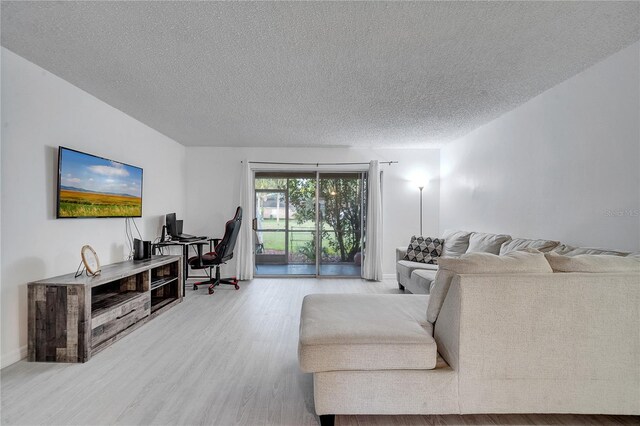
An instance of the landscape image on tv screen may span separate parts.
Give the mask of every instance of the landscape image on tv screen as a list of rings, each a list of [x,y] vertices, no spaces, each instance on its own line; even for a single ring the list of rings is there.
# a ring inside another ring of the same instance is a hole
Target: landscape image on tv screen
[[[143,169],[62,147],[59,147],[58,172],[58,205],[57,218],[92,217],[142,217],[142,187]]]

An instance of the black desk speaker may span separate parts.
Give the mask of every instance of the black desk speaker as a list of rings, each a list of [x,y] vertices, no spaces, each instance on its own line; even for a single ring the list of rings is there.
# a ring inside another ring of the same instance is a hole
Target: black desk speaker
[[[151,258],[151,241],[143,241],[138,239],[134,239],[134,260],[143,260]]]

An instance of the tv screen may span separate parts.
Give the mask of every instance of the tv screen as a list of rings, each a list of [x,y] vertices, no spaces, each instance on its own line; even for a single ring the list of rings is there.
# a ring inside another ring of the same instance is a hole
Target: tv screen
[[[130,217],[142,217],[142,194],[143,172],[141,168],[66,148],[60,146],[58,160],[58,181],[57,218],[73,218]]]

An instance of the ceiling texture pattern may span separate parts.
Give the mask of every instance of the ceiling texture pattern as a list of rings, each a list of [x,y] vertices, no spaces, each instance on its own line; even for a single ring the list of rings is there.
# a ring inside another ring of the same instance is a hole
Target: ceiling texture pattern
[[[640,2],[623,2],[189,2],[2,2],[1,45],[187,146],[300,146],[435,147],[465,134],[640,39]]]

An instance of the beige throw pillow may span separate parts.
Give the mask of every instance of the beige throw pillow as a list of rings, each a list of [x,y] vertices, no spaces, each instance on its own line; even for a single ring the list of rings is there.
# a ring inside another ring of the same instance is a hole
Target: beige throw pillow
[[[624,257],[615,255],[583,254],[572,256],[561,255],[552,252],[550,253],[545,253],[546,258],[554,272],[577,272],[596,273],[619,272],[640,272],[640,258],[635,256],[629,257]]]
[[[508,253],[503,256],[487,253],[474,253],[466,254],[458,258],[439,258],[439,269],[430,293],[427,311],[427,320],[431,323],[435,323],[444,302],[453,278],[457,274],[497,274],[520,273],[551,273],[552,269],[542,253],[532,249]]]

